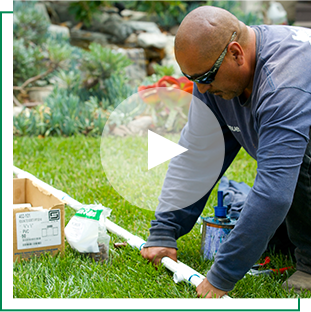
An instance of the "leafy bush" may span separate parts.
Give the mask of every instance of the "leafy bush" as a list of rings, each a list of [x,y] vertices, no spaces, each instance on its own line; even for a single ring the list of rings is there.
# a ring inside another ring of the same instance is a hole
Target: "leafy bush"
[[[69,12],[75,15],[75,20],[83,22],[86,26],[90,26],[90,25],[94,17],[99,11],[100,7],[105,6],[110,6],[111,4],[107,1],[80,1],[76,2],[72,2],[69,8]]]
[[[24,82],[29,78],[35,76],[39,73],[46,69],[44,62],[43,63],[44,55],[41,50],[39,46],[34,45],[36,44],[31,44],[27,46],[24,39],[20,38],[13,41],[13,83],[16,87],[16,85],[20,85]]]
[[[49,23],[43,15],[37,11],[33,3],[29,2],[23,3],[18,3],[14,2],[14,17],[13,32],[14,36],[13,45],[13,82],[15,86],[22,86],[22,89],[26,88],[28,84],[24,85],[27,80],[42,74],[38,79],[30,80],[29,84],[34,82],[39,79],[45,78],[56,69],[66,67],[74,59],[73,54],[73,50],[68,41],[58,37],[51,37],[47,31]]]
[[[172,26],[180,24],[184,17],[191,11],[200,6],[205,5],[209,5],[213,6],[220,7],[227,10],[233,14],[239,19],[247,25],[253,25],[262,24],[263,19],[256,14],[252,13],[245,14],[241,9],[241,1],[186,1],[126,1],[125,6],[130,9],[151,13],[155,13],[157,18],[157,22],[162,28],[167,30]]]
[[[26,3],[14,1],[13,7],[14,13],[13,34],[15,39],[19,39],[23,38],[27,46],[32,43],[36,45],[40,44],[45,41],[49,24],[45,16],[40,13],[35,7],[35,3],[31,2],[26,2]]]
[[[168,30],[172,27],[176,25],[179,25],[187,14],[196,8],[200,6],[200,3],[196,2],[190,3],[184,3],[186,2],[174,5],[169,5],[166,9],[158,13],[158,18],[157,22],[163,29]]]
[[[132,95],[132,94],[137,92],[137,90],[132,88],[128,83],[128,78],[124,76],[116,74],[112,74],[109,79],[105,80],[104,84],[105,90],[105,97],[108,101],[109,105],[115,108],[127,98]]]
[[[16,135],[31,135],[36,136],[40,135],[45,136],[57,135],[62,136],[69,136],[80,133],[87,135],[101,135],[105,123],[107,119],[107,113],[101,108],[101,104],[96,98],[92,97],[88,101],[84,102],[80,101],[79,97],[71,93],[68,93],[67,90],[56,87],[47,99],[45,104],[38,106],[30,111],[25,110],[20,114],[13,118],[14,131],[12,132]]]
[[[83,57],[80,68],[85,74],[84,81],[84,85],[88,88],[93,88],[99,84],[99,88],[103,86],[103,80],[107,79],[114,73],[115,75],[119,74],[124,73],[124,68],[132,63],[127,57],[110,49],[102,47],[100,44],[92,42],[89,46],[89,51],[86,51],[83,53]]]
[[[159,79],[164,76],[173,76],[175,72],[174,66],[173,65],[167,66],[156,64],[152,66],[154,67],[155,73],[158,77],[158,79]]]
[[[126,1],[125,6],[130,9],[134,9],[138,11],[143,11],[143,12],[160,14],[168,10],[175,16],[177,15],[176,10],[178,7],[181,11],[185,11],[186,7],[186,3],[182,1]]]

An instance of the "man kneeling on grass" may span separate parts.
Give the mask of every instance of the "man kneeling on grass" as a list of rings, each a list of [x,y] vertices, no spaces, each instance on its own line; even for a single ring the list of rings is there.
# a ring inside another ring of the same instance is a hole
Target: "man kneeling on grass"
[[[257,162],[258,167],[255,182],[246,200],[237,224],[217,253],[215,261],[203,282],[197,288],[198,297],[220,297],[232,289],[264,252],[270,240],[281,224],[285,221],[289,238],[296,248],[295,253],[297,271],[285,282],[284,287],[311,290],[311,134],[311,85],[310,81],[311,63],[311,30],[297,27],[264,25],[248,27],[224,9],[207,6],[196,9],[188,14],[180,25],[175,41],[175,55],[181,69],[186,77],[195,82],[193,94],[207,105],[217,118],[222,129],[225,142],[225,153],[224,164],[219,178],[223,175],[242,146]],[[193,191],[193,183],[198,177],[194,166],[199,163],[204,151],[198,143],[202,138],[202,127],[206,119],[205,111],[193,101],[190,108],[188,124],[182,132],[180,141],[185,148],[195,150],[196,159],[189,159],[189,152],[172,158],[162,190],[148,240],[141,252],[142,256],[157,264],[165,255],[177,261],[177,239],[191,230],[206,204],[210,191],[206,189],[206,195],[195,203],[185,208],[176,210],[170,209]],[[201,175],[209,168],[201,168]]]

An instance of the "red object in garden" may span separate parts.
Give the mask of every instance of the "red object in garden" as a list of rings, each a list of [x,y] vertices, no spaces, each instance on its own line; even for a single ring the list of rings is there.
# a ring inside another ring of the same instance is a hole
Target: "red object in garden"
[[[164,76],[157,82],[157,86],[160,87],[171,87],[180,89],[180,84],[178,80],[171,76]]]
[[[161,100],[170,106],[174,104],[178,104],[179,106],[183,106],[185,104],[182,98],[187,98],[186,96],[182,96],[182,93],[178,92],[174,92],[174,90],[181,90],[192,94],[193,88],[193,82],[188,80],[185,76],[177,79],[171,76],[163,76],[159,81],[152,85],[146,86],[140,86],[138,89],[143,100],[148,104],[157,104],[161,102]]]
[[[189,93],[192,94],[193,88],[193,81],[191,81],[187,78],[185,77],[181,77],[177,79],[180,84],[180,89]]]
[[[270,257],[266,257],[263,263],[256,264],[251,267],[253,268],[249,271],[250,273],[248,274],[254,275],[269,274],[274,273],[279,274],[283,274],[284,272],[293,268],[293,266],[280,268],[278,269],[271,268],[267,270],[258,270],[258,269],[263,267],[271,262]]]
[[[180,84],[180,89],[189,93],[192,94],[193,88],[193,82],[188,79],[189,78],[184,77],[180,77],[179,79],[178,77],[178,81]]]
[[[146,103],[155,105],[161,102],[161,100],[156,89],[156,87],[157,83],[155,84],[146,86],[142,86],[138,87],[138,91],[140,96],[143,100]]]

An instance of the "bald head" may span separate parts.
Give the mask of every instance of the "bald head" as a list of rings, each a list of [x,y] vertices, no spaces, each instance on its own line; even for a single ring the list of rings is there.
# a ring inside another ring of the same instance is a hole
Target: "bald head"
[[[234,31],[237,32],[240,44],[243,39],[246,26],[233,15],[224,9],[210,6],[203,6],[194,10],[187,15],[182,22],[178,30],[175,40],[175,53],[185,53],[194,49],[196,52],[196,57],[201,58],[217,58],[229,41]]]

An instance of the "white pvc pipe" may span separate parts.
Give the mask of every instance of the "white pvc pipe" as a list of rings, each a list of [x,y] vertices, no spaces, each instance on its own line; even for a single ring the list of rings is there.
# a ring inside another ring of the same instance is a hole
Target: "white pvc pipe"
[[[182,281],[186,281],[192,284],[197,287],[201,283],[205,277],[190,267],[183,263],[179,261],[175,262],[175,261],[168,257],[162,257],[161,263],[169,270],[174,273],[173,278],[174,282],[177,283]],[[48,191],[56,197],[64,201],[69,205],[82,205],[78,201],[74,199],[67,194],[53,187],[37,178],[31,174],[18,168],[13,165],[13,173],[17,175],[18,178],[27,178],[31,180],[36,184],[41,187]],[[137,248],[141,250],[146,242],[139,237],[132,234],[106,218],[105,224],[108,231],[122,237],[127,240],[127,243],[133,247]],[[231,298],[226,295],[221,298]]]

